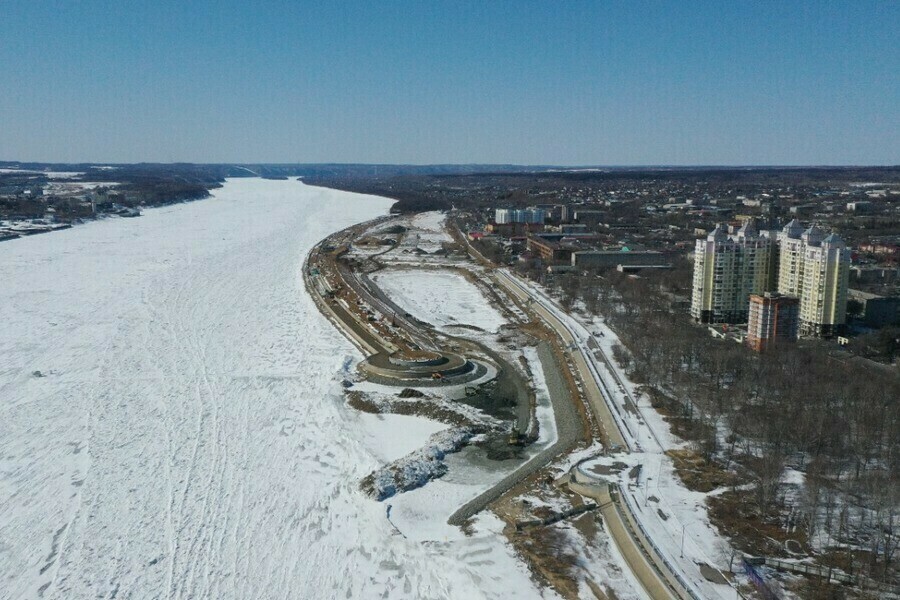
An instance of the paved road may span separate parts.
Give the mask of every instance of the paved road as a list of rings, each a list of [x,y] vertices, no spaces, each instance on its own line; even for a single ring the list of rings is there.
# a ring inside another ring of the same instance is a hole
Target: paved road
[[[449,519],[449,523],[459,525],[482,510],[488,505],[525,478],[543,468],[558,456],[571,450],[584,436],[580,417],[563,375],[564,365],[559,364],[548,343],[542,342],[539,346],[538,351],[548,388],[557,428],[557,441],[534,456],[499,482],[458,509]],[[397,323],[424,347],[438,348],[428,334],[410,320],[405,318],[401,309],[375,285],[366,278],[359,276],[344,265],[338,265],[339,274],[344,282],[369,303],[385,314],[397,313]],[[379,345],[370,332],[361,329],[342,307],[321,302],[334,316],[336,325],[361,333],[370,346]],[[455,342],[475,346],[509,369],[514,369],[495,353],[477,342],[454,336],[445,336]],[[520,430],[527,430],[531,410],[526,405],[518,418]],[[346,239],[349,231],[360,230],[359,226],[338,234]],[[317,258],[317,248],[326,242],[322,242],[311,254],[311,259]]]
[[[573,361],[592,409],[606,435],[606,442],[630,449],[634,446],[634,439],[625,422],[611,411],[604,397],[610,393],[587,355],[590,350],[586,345],[581,343],[569,326],[556,316],[551,303],[505,272],[498,271],[497,281],[520,300],[530,301],[530,306],[559,336],[570,348]],[[629,513],[627,503],[615,503],[616,510],[604,512],[610,535],[646,592],[654,599],[691,598],[695,597],[683,582],[684,576],[658,555],[652,542],[641,530],[633,515]],[[590,497],[601,500],[595,489],[585,489]]]
[[[584,391],[593,412],[603,433],[603,442],[609,448],[616,446],[627,448],[628,444],[617,426],[614,418],[603,396],[603,392],[588,363],[582,351],[571,350],[570,355],[575,364],[583,384]],[[569,349],[575,349],[579,347],[578,340],[565,324],[533,297],[530,290],[520,284],[512,277],[498,270],[496,280],[510,293],[522,301],[530,304],[530,308],[536,312],[557,334]]]
[[[386,317],[392,317],[395,324],[402,328],[415,343],[422,349],[437,352],[441,351],[438,346],[412,319],[405,316],[405,311],[397,305],[364,275],[361,275],[344,264],[338,262],[338,267],[343,281],[347,284],[362,298]]]
[[[537,454],[515,471],[502,479],[492,487],[466,503],[450,516],[448,523],[452,525],[462,525],[465,521],[485,508],[521,481],[546,466],[556,458],[572,449],[583,437],[583,430],[581,420],[562,373],[564,366],[560,365],[547,342],[541,342],[537,348],[549,392],[557,429],[558,441]]]
[[[496,484],[458,509],[448,520],[450,524],[461,525],[522,480],[544,467],[560,454],[569,450],[580,440],[583,432],[575,404],[562,375],[562,370],[567,367],[558,363],[547,342],[541,342],[539,353],[549,389],[558,431],[558,440]],[[525,303],[553,329],[568,348],[586,397],[602,431],[603,441],[608,448],[617,446],[629,449],[633,446],[633,438],[624,421],[612,413],[604,397],[608,393],[599,375],[585,353],[590,351],[560,318],[531,290],[503,271],[497,270],[495,279],[509,294]],[[628,521],[615,506],[611,513],[608,500],[603,510],[611,537],[632,571],[650,597],[656,600],[670,600],[688,595],[674,592],[671,581],[678,578],[671,568],[643,549]],[[360,293],[375,305],[391,304],[375,298],[368,288],[351,276],[344,278]],[[476,252],[465,240],[470,252]]]
[[[502,270],[494,269],[495,281],[512,296],[525,303],[551,327],[568,348],[586,397],[603,433],[603,440],[609,449],[615,445],[631,450],[637,447],[637,442],[624,419],[612,412],[606,398],[612,398],[588,353],[592,351],[588,344],[584,344],[565,322],[554,314],[556,308],[550,300],[544,298]],[[610,502],[609,489],[603,490],[594,485],[581,488],[585,494],[607,504],[603,509],[611,537],[632,571],[650,597],[655,599],[698,598],[684,583],[684,575],[658,555],[652,542],[642,531],[626,503]],[[453,236],[464,245],[475,259],[488,267],[495,266],[476,250],[462,232],[456,229]],[[611,368],[617,380],[619,375]]]
[[[365,354],[374,354],[386,351],[383,342],[360,324],[356,322],[346,309],[338,303],[322,297],[311,283],[313,276],[309,272],[312,266],[321,267],[319,262],[322,258],[320,249],[325,242],[320,242],[308,255],[303,271],[304,282],[313,299],[325,315],[334,323],[338,330],[343,332]]]
[[[632,534],[626,521],[616,503],[611,497],[608,486],[593,485],[573,481],[569,483],[569,488],[580,495],[593,499],[598,505],[606,528],[623,559],[649,596],[655,599],[677,600],[678,598],[657,574],[653,565],[645,552],[636,544],[621,541],[632,539]]]

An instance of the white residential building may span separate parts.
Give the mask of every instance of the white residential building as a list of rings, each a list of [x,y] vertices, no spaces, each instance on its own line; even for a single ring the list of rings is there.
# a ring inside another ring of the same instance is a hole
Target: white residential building
[[[697,321],[705,323],[736,323],[747,321],[750,295],[776,291],[781,294],[799,299],[799,331],[804,336],[832,336],[845,322],[850,262],[850,253],[839,236],[825,232],[815,226],[805,229],[796,219],[790,222],[775,236],[758,233],[749,219],[735,235],[729,236],[720,224],[705,238],[696,242],[691,314]]]
[[[696,242],[691,314],[697,321],[705,323],[737,323],[747,321],[750,294],[763,294],[773,286],[774,266],[773,240],[767,236],[759,234],[752,220],[747,220],[736,234],[730,236],[720,224],[705,238]]]
[[[834,335],[837,329],[845,323],[850,261],[850,252],[840,237],[833,233],[829,235],[814,225],[804,231],[797,221],[793,219],[778,236],[780,249],[777,292],[800,298],[800,335],[828,336]]]
[[[801,293],[802,285],[803,256],[804,244],[802,238],[804,230],[800,222],[793,218],[778,235],[778,263],[777,292],[799,298]]]
[[[497,224],[520,223],[543,224],[546,217],[546,211],[540,208],[518,209],[505,209],[497,208],[495,212],[494,222]]]

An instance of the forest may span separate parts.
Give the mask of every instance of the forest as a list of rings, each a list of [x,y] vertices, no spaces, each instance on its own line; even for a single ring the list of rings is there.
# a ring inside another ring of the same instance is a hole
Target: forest
[[[622,341],[614,357],[638,381],[678,435],[691,441],[701,463],[691,463],[689,471],[706,468],[719,473],[718,481],[732,488],[709,499],[712,518],[732,536],[737,546],[748,553],[784,555],[787,539],[827,564],[865,575],[875,581],[896,584],[899,578],[895,558],[900,535],[900,378],[895,368],[856,357],[813,340],[781,345],[762,355],[732,341],[713,338],[705,328],[694,324],[683,310],[673,309],[673,301],[687,289],[686,264],[679,269],[635,278],[616,272],[563,274],[547,282],[555,288],[564,305],[590,316],[601,315]]]

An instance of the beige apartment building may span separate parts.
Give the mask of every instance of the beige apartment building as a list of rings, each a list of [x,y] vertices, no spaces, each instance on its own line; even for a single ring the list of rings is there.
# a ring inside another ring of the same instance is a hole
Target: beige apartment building
[[[737,323],[747,321],[751,295],[773,291],[799,299],[799,333],[808,336],[832,336],[845,323],[850,254],[840,237],[833,233],[828,235],[816,226],[804,229],[798,221],[792,220],[775,236],[757,233],[752,220],[748,220],[736,235],[730,237],[720,224],[704,239],[696,243],[691,314],[694,319],[703,323]]]
[[[787,224],[779,235],[778,285],[777,292],[800,298],[800,334],[807,336],[831,336],[845,323],[847,298],[849,281],[850,251],[836,233],[827,234],[815,225],[805,230],[794,220]]]
[[[704,239],[696,240],[691,313],[694,319],[702,323],[738,323],[747,321],[750,295],[763,293],[772,289],[774,278],[774,245],[771,238],[759,234],[752,220],[748,220],[735,235],[730,235],[720,224]]]

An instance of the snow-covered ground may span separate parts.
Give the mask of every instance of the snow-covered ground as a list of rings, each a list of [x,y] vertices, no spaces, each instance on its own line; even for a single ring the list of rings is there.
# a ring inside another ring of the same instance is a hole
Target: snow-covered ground
[[[396,245],[384,245],[367,243],[355,244],[350,248],[348,255],[360,258],[377,257],[378,262],[389,266],[426,267],[445,268],[451,266],[470,269],[475,268],[464,253],[452,249],[453,238],[444,229],[446,215],[438,210],[412,215],[394,216],[371,226],[361,238],[367,236],[398,241]],[[402,227],[403,233],[399,234],[394,230]]]
[[[118,182],[99,182],[77,181],[54,181],[46,184],[44,189],[46,194],[53,194],[76,193],[85,190],[92,190],[101,187],[106,187],[111,188],[120,185]]]
[[[0,173],[31,175],[42,175],[54,179],[65,179],[79,177],[85,174],[82,172],[61,172],[45,171],[25,170],[19,169],[1,168]]]
[[[670,564],[676,566],[695,590],[703,597],[730,598],[735,593],[729,586],[710,583],[701,574],[697,565],[705,563],[722,571],[728,568],[732,551],[727,539],[710,523],[705,506],[706,494],[690,491],[681,483],[665,450],[685,445],[669,432],[667,424],[640,393],[624,371],[612,358],[612,348],[618,341],[617,335],[599,318],[586,323],[565,312],[540,286],[516,277],[516,282],[530,290],[533,298],[562,322],[577,342],[576,350],[581,352],[601,386],[612,414],[619,424],[632,452],[617,454],[587,462],[579,468],[589,476],[597,466],[618,462],[631,466],[642,465],[641,482],[629,480],[627,468],[617,476],[601,478],[620,481],[625,492],[621,498],[631,506],[633,514]]]
[[[339,383],[360,355],[318,312],[303,288],[300,273],[305,252],[327,233],[387,211],[391,201],[301,185],[297,181],[230,180],[212,199],[145,211],[140,219],[103,220],[50,235],[11,240],[0,245],[0,532],[0,598],[320,598],[343,597],[439,598],[538,597],[540,593],[495,527],[477,525],[475,535],[432,544],[401,536],[386,518],[386,506],[368,498],[357,488],[361,478],[432,431],[434,426],[362,417],[344,404]],[[414,517],[428,529],[434,516],[426,511]],[[387,426],[399,439],[386,446]]]
[[[437,211],[416,214],[410,221],[410,230],[404,243],[412,244],[430,253],[440,249],[443,243],[451,242],[452,238],[444,229],[444,223],[447,217],[444,213]]]
[[[464,276],[451,270],[422,269],[388,269],[372,275],[372,280],[395,302],[419,320],[441,327],[460,325],[474,326],[489,332],[495,332],[506,322],[502,315],[490,305],[476,285],[466,280]]]
[[[539,424],[539,438],[529,446],[523,459],[516,459],[499,462],[486,459],[482,456],[482,451],[475,448],[467,448],[458,454],[449,455],[446,461],[449,467],[447,475],[431,482],[425,486],[394,497],[389,500],[392,505],[392,520],[406,536],[425,541],[442,541],[463,539],[463,533],[457,528],[449,525],[445,522],[458,508],[490,487],[514,470],[523,466],[533,457],[557,441],[558,434],[549,395],[537,351],[532,347],[522,349],[534,375],[536,402],[535,416]],[[492,531],[499,535],[504,525],[494,514],[485,511],[476,518],[479,531]],[[444,519],[430,519],[426,521],[423,517],[430,514],[442,514]]]

